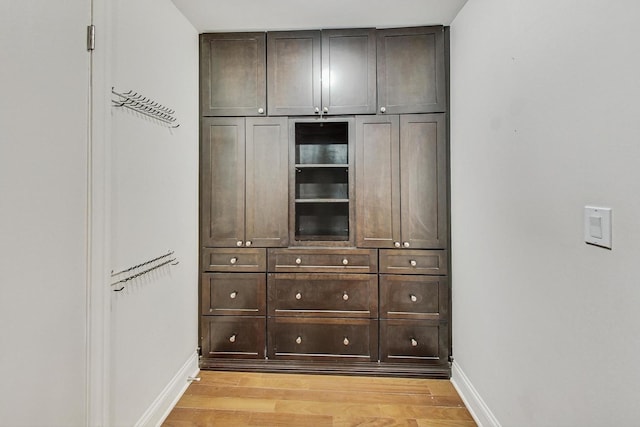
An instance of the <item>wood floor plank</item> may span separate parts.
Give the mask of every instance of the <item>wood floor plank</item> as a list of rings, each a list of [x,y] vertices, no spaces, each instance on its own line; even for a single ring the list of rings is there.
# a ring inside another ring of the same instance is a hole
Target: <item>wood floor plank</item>
[[[167,427],[221,426],[292,427],[350,427],[363,426],[378,427],[387,426],[410,427],[471,427],[476,425],[450,382],[445,380],[309,375],[204,371],[200,373],[201,381],[191,384],[163,424]]]

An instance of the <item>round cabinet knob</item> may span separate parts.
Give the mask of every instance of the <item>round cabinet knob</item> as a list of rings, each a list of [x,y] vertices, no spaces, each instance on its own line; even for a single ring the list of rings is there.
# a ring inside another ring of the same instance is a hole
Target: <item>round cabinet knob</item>
[[[345,265],[345,266],[349,264],[348,258],[347,260],[346,258],[342,260],[342,264]]]
[[[410,294],[410,300],[413,302],[417,302],[417,298],[416,296],[412,294],[411,296]]]
[[[301,300],[302,296],[300,292],[298,292],[297,294],[296,292],[295,299],[297,300]]]
[[[400,242],[395,242],[394,245],[396,248],[400,248],[401,246]]]
[[[414,260],[410,260],[410,264],[412,267],[416,267],[417,266],[417,262]]]
[[[328,107],[324,107],[323,110],[324,113],[328,113],[329,112],[329,108]]]
[[[346,301],[349,299],[349,296],[347,292],[344,292],[342,298],[345,302]]]
[[[405,242],[404,241],[403,246],[406,248],[410,247],[410,243],[409,242]]]
[[[264,108],[259,108],[258,111],[259,114],[264,114]]]
[[[302,340],[300,336],[298,336],[295,341],[297,344],[301,344]]]
[[[315,107],[314,111],[315,113],[319,113],[320,111],[321,110],[317,107]]]
[[[346,336],[343,341],[343,344],[346,346],[348,346],[350,342],[348,338]]]
[[[241,241],[237,241],[236,245],[239,247],[241,247],[243,244],[243,242]]]
[[[252,243],[251,241],[246,241],[245,246],[249,247],[253,244]]]
[[[230,264],[234,265],[236,264],[238,260],[237,257],[234,257],[230,259]]]
[[[416,347],[418,346],[418,342],[413,338],[412,337],[411,342],[412,347]]]
[[[237,291],[232,291],[234,292],[230,293],[230,297],[231,299],[235,299],[237,296]]]
[[[302,262],[301,258],[296,258],[295,263],[298,265],[300,265]]]
[[[384,107],[380,107],[380,111],[381,113],[385,113],[386,112],[386,108],[383,106]]]
[[[229,338],[229,340],[232,344],[233,343],[236,341],[236,334],[235,334],[233,335]]]

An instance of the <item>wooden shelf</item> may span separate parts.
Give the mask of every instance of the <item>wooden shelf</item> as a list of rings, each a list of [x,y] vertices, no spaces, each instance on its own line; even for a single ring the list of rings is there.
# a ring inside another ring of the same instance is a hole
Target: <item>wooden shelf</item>
[[[309,199],[295,199],[296,204],[297,203],[349,203],[349,199],[334,199],[316,198],[310,199],[312,198]]]

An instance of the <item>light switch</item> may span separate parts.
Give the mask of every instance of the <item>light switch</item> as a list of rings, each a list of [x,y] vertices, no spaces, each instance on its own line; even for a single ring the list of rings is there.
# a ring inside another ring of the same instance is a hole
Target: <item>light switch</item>
[[[612,235],[611,208],[585,206],[584,211],[584,238],[586,243],[611,249],[612,245]]]

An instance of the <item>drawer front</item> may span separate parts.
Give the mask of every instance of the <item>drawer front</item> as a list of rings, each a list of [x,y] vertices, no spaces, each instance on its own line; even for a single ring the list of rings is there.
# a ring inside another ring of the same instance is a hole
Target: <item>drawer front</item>
[[[264,358],[265,340],[265,317],[214,316],[202,317],[202,352],[204,357],[256,358]]]
[[[440,276],[396,275],[380,275],[380,318],[386,318],[444,320],[447,318],[449,304],[448,299],[448,278]]]
[[[269,338],[268,357],[274,359],[340,360],[363,361],[377,361],[377,321],[366,319],[328,319],[312,318],[300,319],[284,317],[277,317],[268,319],[268,334]]]
[[[445,322],[418,320],[380,320],[380,332],[381,350],[380,359],[384,362],[399,362],[439,364],[448,363],[448,328]]]
[[[375,250],[357,249],[271,249],[269,252],[269,272],[315,272],[320,273],[324,272],[341,273],[375,273],[378,271],[377,262],[377,254]]]
[[[269,273],[267,282],[269,315],[274,316],[346,317],[377,318],[378,308],[377,275],[359,274],[343,274]]]
[[[203,251],[202,267],[204,271],[225,272],[266,272],[266,250],[258,248],[244,249],[246,248],[205,248]]]
[[[202,290],[201,299],[203,315],[264,315],[266,311],[265,297],[266,293],[266,273],[202,273]]]
[[[411,274],[434,275],[446,275],[448,270],[447,265],[447,256],[445,250],[380,250],[380,272],[392,274]]]

